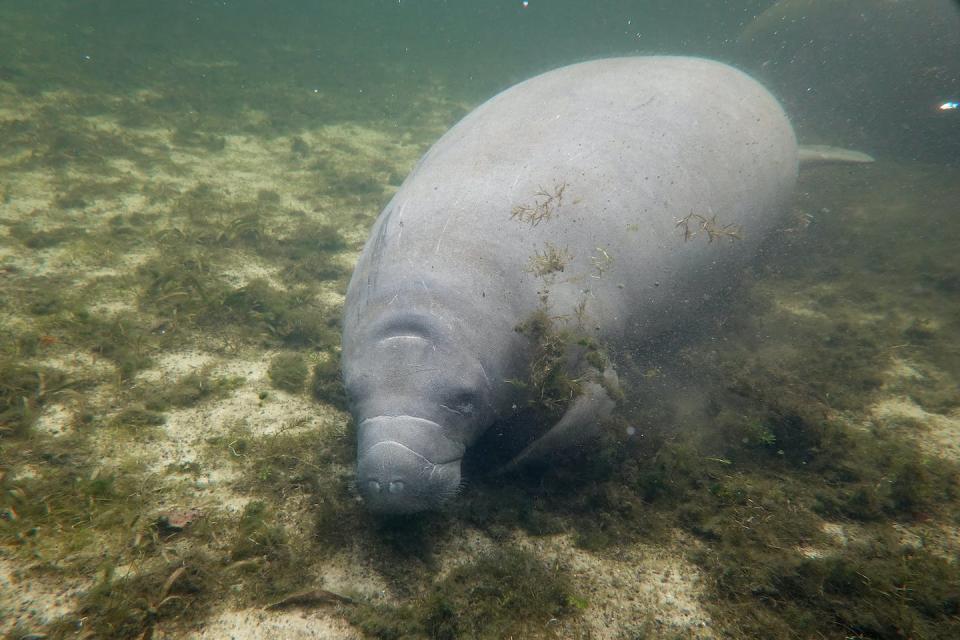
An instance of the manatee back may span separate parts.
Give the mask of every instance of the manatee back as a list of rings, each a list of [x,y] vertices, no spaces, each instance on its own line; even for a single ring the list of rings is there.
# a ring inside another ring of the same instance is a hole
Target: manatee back
[[[796,180],[797,148],[792,128],[780,105],[764,88],[743,73],[721,63],[686,57],[638,57],[591,61],[545,73],[498,94],[465,117],[428,151],[381,215],[355,273],[347,300],[347,324],[361,322],[372,308],[384,309],[386,300],[405,300],[412,305],[446,306],[442,295],[415,292],[419,278],[424,290],[453,291],[458,304],[482,308],[497,321],[502,343],[511,341],[503,334],[543,303],[540,294],[548,289],[551,314],[571,317],[575,312],[605,339],[616,340],[628,334],[653,335],[686,313],[693,313],[729,281],[736,267],[755,253],[760,241],[777,223]],[[488,334],[479,344],[497,341]]]

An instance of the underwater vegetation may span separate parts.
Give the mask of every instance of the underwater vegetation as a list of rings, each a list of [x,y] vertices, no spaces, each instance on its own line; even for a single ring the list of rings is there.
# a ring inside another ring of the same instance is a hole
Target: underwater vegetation
[[[314,366],[311,378],[311,389],[313,397],[319,401],[330,405],[345,412],[349,410],[346,394],[341,378],[340,372],[339,353],[328,354],[327,359],[319,360]]]
[[[0,436],[13,437],[26,435],[45,403],[59,393],[78,386],[78,382],[70,380],[63,372],[47,367],[33,367],[21,364],[12,359],[2,358],[0,362]]]
[[[242,378],[231,376],[223,376],[215,375],[212,367],[205,368],[186,374],[168,385],[164,385],[157,388],[136,390],[135,394],[143,395],[143,406],[150,411],[161,412],[174,408],[181,408],[194,406],[198,404],[227,396],[244,382]]]
[[[435,584],[416,607],[369,606],[350,609],[348,619],[365,633],[377,638],[425,638],[448,640],[459,638],[496,639],[510,637],[551,638],[560,636],[550,628],[562,618],[574,616],[588,604],[577,595],[564,567],[547,565],[533,553],[515,548],[504,548],[481,555],[476,561],[459,566]]]
[[[560,416],[581,391],[581,381],[568,373],[568,357],[577,340],[573,333],[558,326],[546,308],[541,308],[525,321],[518,325],[515,330],[529,339],[532,346],[528,379],[512,382],[528,389],[532,404],[551,415]]]
[[[308,375],[308,367],[302,355],[298,353],[282,353],[277,355],[271,360],[268,372],[271,381],[274,387],[287,391],[295,392],[302,389]]]
[[[269,192],[233,201],[209,185],[150,195],[177,224],[159,228],[153,215],[121,214],[56,243],[33,247],[19,230],[4,241],[23,250],[76,252],[74,259],[92,259],[91,244],[116,254],[144,254],[135,268],[91,281],[9,268],[1,294],[8,309],[22,309],[24,321],[5,326],[0,377],[0,540],[5,557],[18,563],[15,580],[75,584],[71,611],[45,623],[20,622],[6,636],[75,636],[80,621],[95,636],[134,638],[193,629],[216,615],[217,607],[320,607],[372,638],[585,637],[598,598],[563,561],[544,558],[521,541],[568,537],[581,552],[603,558],[636,543],[657,545],[681,535],[686,558],[703,573],[703,606],[715,628],[732,637],[952,638],[958,632],[959,570],[941,528],[960,525],[958,464],[923,447],[924,419],[882,419],[868,412],[876,394],[905,393],[927,411],[947,414],[960,406],[953,381],[958,359],[945,345],[950,327],[932,297],[905,284],[907,317],[877,315],[898,285],[895,267],[875,271],[881,286],[849,285],[841,277],[858,254],[822,260],[786,280],[775,271],[738,301],[725,324],[689,333],[672,366],[658,353],[639,351],[620,375],[626,386],[620,410],[590,454],[495,481],[478,474],[451,510],[406,521],[379,522],[366,513],[351,488],[355,437],[350,423],[316,429],[293,422],[268,435],[242,422],[202,439],[202,454],[190,461],[149,469],[140,454],[103,456],[103,441],[164,443],[167,428],[183,409],[213,407],[249,392],[271,407],[270,385],[342,413],[347,405],[339,375],[338,304],[322,296],[325,287],[341,287],[347,271],[334,256],[357,248],[344,231],[288,213]],[[518,328],[535,346],[528,384],[537,390],[531,412],[546,424],[577,394],[579,380],[566,373],[571,352],[587,367],[602,370],[613,355],[551,316],[548,297],[542,310]],[[252,352],[264,365],[259,383],[209,364],[142,383],[168,352],[186,345],[221,356]],[[349,588],[318,589],[325,566],[349,549],[393,591],[390,600]],[[243,500],[233,511],[197,499],[196,485],[210,470],[230,470],[229,493]],[[927,257],[918,271],[928,289],[953,297],[952,272],[926,244]],[[493,545],[450,567],[442,549],[466,531],[478,531]],[[824,237],[886,237],[899,222],[874,220],[869,227],[837,230],[824,220]],[[804,303],[826,313],[791,316],[773,301],[799,289],[811,295]],[[897,357],[909,357],[924,377],[891,380],[886,371]],[[64,428],[55,435],[36,425],[52,409],[65,411]],[[269,266],[243,278],[236,270],[237,256]],[[171,527],[172,505],[191,513],[186,525]],[[698,371],[699,383],[688,392],[678,370]],[[691,414],[674,406],[687,393],[701,409]],[[118,298],[127,304],[109,312],[99,302]]]
[[[327,281],[340,288],[348,272],[335,255],[352,249],[336,227],[283,209],[276,193],[261,191],[251,200],[231,199],[205,183],[188,189],[150,183],[140,190],[152,209],[98,217],[87,213],[94,203],[121,195],[115,186],[92,183],[67,186],[50,212],[35,212],[28,223],[0,218],[8,233],[1,241],[22,262],[4,262],[0,294],[5,312],[18,312],[4,325],[0,353],[0,558],[15,584],[58,584],[73,609],[42,622],[25,618],[3,630],[4,637],[44,636],[141,638],[204,619],[215,604],[241,591],[240,603],[263,606],[310,584],[313,570],[296,556],[304,537],[288,532],[269,503],[250,498],[243,510],[231,512],[202,500],[191,509],[168,506],[197,504],[195,481],[245,451],[242,440],[220,447],[217,462],[191,461],[154,468],[143,449],[166,441],[171,414],[224,401],[248,385],[243,376],[225,373],[215,363],[145,381],[142,376],[174,349],[199,348],[216,355],[287,347],[295,361],[268,371],[277,384],[301,394],[309,376],[318,397],[342,398],[337,355],[339,310],[320,300]],[[291,472],[280,454],[255,466],[254,486],[271,498],[281,476]],[[237,275],[237,251],[269,265],[270,278]],[[67,269],[37,268],[31,257],[66,261]],[[135,268],[113,271],[112,261],[135,257]],[[92,265],[103,274],[88,279],[75,264]],[[91,170],[106,157],[90,156]],[[3,600],[0,613],[7,620],[9,603]],[[41,416],[55,416],[52,430]],[[48,227],[46,217],[57,219],[60,226]],[[20,170],[36,169],[31,159]],[[79,136],[76,145],[95,142]]]

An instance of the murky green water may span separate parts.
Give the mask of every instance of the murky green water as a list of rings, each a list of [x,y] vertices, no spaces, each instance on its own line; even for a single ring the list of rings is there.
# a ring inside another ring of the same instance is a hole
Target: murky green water
[[[481,638],[955,638],[960,630],[960,485],[960,260],[960,106],[960,15],[953,1],[741,2],[463,2],[4,2],[0,9],[0,628],[5,637]],[[732,63],[756,77],[781,99],[802,142],[838,145],[874,154],[870,166],[826,166],[802,172],[787,230],[773,239],[712,325],[672,336],[669,351],[631,353],[622,405],[589,455],[503,479],[484,476],[484,458],[474,461],[464,493],[444,512],[383,521],[367,514],[352,485],[355,437],[339,377],[340,316],[349,275],[373,221],[420,156],[457,120],[495,92],[542,71],[591,58],[652,53],[699,55]]]

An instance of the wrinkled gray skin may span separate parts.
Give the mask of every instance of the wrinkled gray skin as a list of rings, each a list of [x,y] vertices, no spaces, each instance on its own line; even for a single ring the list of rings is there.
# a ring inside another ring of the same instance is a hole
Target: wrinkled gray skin
[[[527,377],[531,345],[515,328],[539,309],[541,290],[549,289],[549,315],[574,319],[576,306],[584,302],[581,326],[613,351],[650,339],[682,320],[701,315],[780,220],[798,173],[798,148],[790,123],[777,101],[759,84],[741,72],[717,62],[685,57],[635,57],[592,61],[551,71],[503,91],[467,115],[428,151],[377,220],[351,280],[346,301],[343,338],[344,379],[359,432],[357,485],[372,511],[404,514],[438,507],[458,492],[463,452],[496,420],[510,416],[524,400],[513,380]],[[600,385],[592,381],[553,430],[521,456],[529,459],[576,442],[613,405]],[[549,245],[572,255],[563,272],[539,277],[530,271],[531,258]],[[685,239],[683,218],[691,214],[714,220],[713,228],[737,224],[742,238],[718,237],[711,242],[694,216],[685,225],[697,235]],[[520,207],[533,207],[562,188],[562,199],[555,198],[549,217],[534,225],[511,215]]]

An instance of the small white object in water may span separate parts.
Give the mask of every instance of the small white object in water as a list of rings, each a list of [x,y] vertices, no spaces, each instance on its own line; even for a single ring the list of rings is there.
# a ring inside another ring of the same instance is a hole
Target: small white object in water
[[[960,102],[956,101],[949,101],[945,102],[939,106],[939,110],[943,111],[960,109]]]

